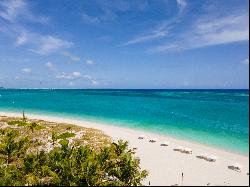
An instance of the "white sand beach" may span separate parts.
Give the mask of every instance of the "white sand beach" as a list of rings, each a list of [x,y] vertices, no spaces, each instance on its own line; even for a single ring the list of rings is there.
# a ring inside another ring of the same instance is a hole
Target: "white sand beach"
[[[104,124],[66,118],[46,116],[40,115],[26,114],[27,117],[31,119],[39,119],[56,122],[61,122],[99,129],[116,140],[120,139],[127,140],[132,148],[136,148],[136,154],[141,160],[141,167],[149,171],[149,175],[145,181],[144,185],[160,185],[164,186],[169,185],[228,185],[249,185],[249,156],[242,155],[225,151],[205,145],[184,140],[175,139],[175,138],[137,130]],[[209,162],[203,159],[200,159],[195,156],[201,153],[205,153],[217,156],[216,162]],[[187,154],[172,150],[179,146],[186,147],[192,149],[192,154]],[[235,170],[228,169],[229,164],[239,163],[243,166],[241,172],[233,171]],[[3,112],[0,111],[0,115],[17,117],[21,117],[21,113]],[[169,142],[169,146],[161,146],[161,142]],[[157,138],[154,143],[148,142],[152,138]],[[137,139],[141,135],[145,135],[144,139]],[[182,172],[183,174],[183,183],[182,180]]]

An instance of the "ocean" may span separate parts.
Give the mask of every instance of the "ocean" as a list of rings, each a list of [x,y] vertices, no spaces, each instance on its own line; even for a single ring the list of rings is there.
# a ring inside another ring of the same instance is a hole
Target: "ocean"
[[[23,110],[29,113],[68,117],[79,119],[83,119],[96,122],[104,122],[114,125],[139,129],[186,140],[193,141],[205,144],[230,151],[236,152],[241,154],[248,155],[249,149],[249,90],[125,90],[115,89],[105,90],[99,89],[95,90],[91,89],[84,90],[42,89],[0,89],[0,111],[22,112]]]

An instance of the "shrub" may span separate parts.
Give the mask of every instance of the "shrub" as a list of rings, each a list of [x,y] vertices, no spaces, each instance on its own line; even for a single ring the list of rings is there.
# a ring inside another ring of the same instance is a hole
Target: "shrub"
[[[61,185],[65,186],[78,185],[98,186],[105,185],[116,186],[120,185],[125,186],[138,185],[142,185],[142,181],[147,175],[147,171],[141,170],[139,165],[140,163],[138,159],[134,159],[132,151],[128,147],[128,143],[123,141],[118,141],[118,143],[114,143],[110,146],[103,146],[99,152],[95,150],[89,145],[69,148],[67,139],[60,140],[61,146],[53,149],[52,151],[48,152],[27,153],[26,151],[31,144],[31,143],[27,137],[21,137],[15,130],[6,130],[0,134],[0,185],[4,186],[17,185]]]

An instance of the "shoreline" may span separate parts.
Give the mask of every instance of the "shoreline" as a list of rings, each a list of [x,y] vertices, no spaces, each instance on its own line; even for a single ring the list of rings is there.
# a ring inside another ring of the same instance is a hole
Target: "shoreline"
[[[40,119],[48,121],[57,122],[69,123],[77,125],[101,130],[115,141],[119,139],[128,140],[130,147],[137,147],[136,154],[141,160],[141,167],[144,169],[149,170],[150,174],[148,178],[145,182],[146,186],[150,180],[151,185],[172,185],[176,184],[195,185],[206,185],[210,182],[210,185],[249,185],[249,179],[247,174],[249,171],[249,155],[244,155],[227,151],[199,143],[186,140],[181,140],[170,136],[153,133],[136,129],[105,124],[106,123],[99,123],[65,117],[50,116],[26,113],[26,116],[31,119]],[[209,153],[217,156],[218,159],[214,164],[197,158],[195,157],[200,153]],[[174,151],[173,152],[173,147],[182,146],[191,148],[194,154],[188,155]],[[241,173],[227,169],[228,165],[237,162],[242,164],[243,168]],[[0,115],[15,117],[21,117],[22,113],[0,111]],[[170,145],[166,147],[159,145],[164,140],[168,141]],[[183,171],[185,175],[185,179],[182,184],[180,180],[180,175]],[[149,143],[148,140],[153,137],[158,139],[156,143]],[[142,134],[145,134],[145,139],[139,141],[138,136]]]
[[[97,125],[102,131],[102,128],[108,129],[106,128],[119,128],[120,130],[124,130],[126,129],[131,131],[138,132],[138,135],[143,134],[149,134],[152,136],[156,136],[167,139],[173,139],[177,141],[184,142],[197,145],[198,146],[202,146],[219,151],[226,152],[230,154],[233,154],[245,157],[249,157],[249,152],[245,153],[235,151],[226,149],[222,147],[218,147],[214,145],[202,143],[194,140],[191,140],[177,137],[170,135],[157,132],[153,132],[145,129],[136,128],[125,126],[121,126],[115,125],[111,123],[105,122],[79,118],[79,117],[68,116],[64,117],[59,114],[55,113],[49,114],[43,114],[45,113],[38,114],[36,114],[40,112],[25,112],[26,116],[28,114],[30,119],[42,119],[46,118],[49,120],[55,121],[56,122],[69,121],[80,124],[85,123],[83,124],[87,127],[88,126],[94,129]],[[5,115],[13,117],[20,117],[22,116],[22,112],[10,111],[6,111],[0,110],[0,115],[4,114]]]

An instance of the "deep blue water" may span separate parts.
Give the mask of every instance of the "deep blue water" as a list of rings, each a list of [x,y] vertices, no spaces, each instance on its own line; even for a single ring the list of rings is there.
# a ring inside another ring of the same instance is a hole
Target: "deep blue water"
[[[169,135],[198,142],[241,153],[248,154],[249,146],[249,90],[51,90],[29,90],[7,89],[0,89],[0,110],[5,110],[19,112],[24,110],[28,112],[87,119],[97,121],[102,121],[114,124],[114,125],[131,127]]]

